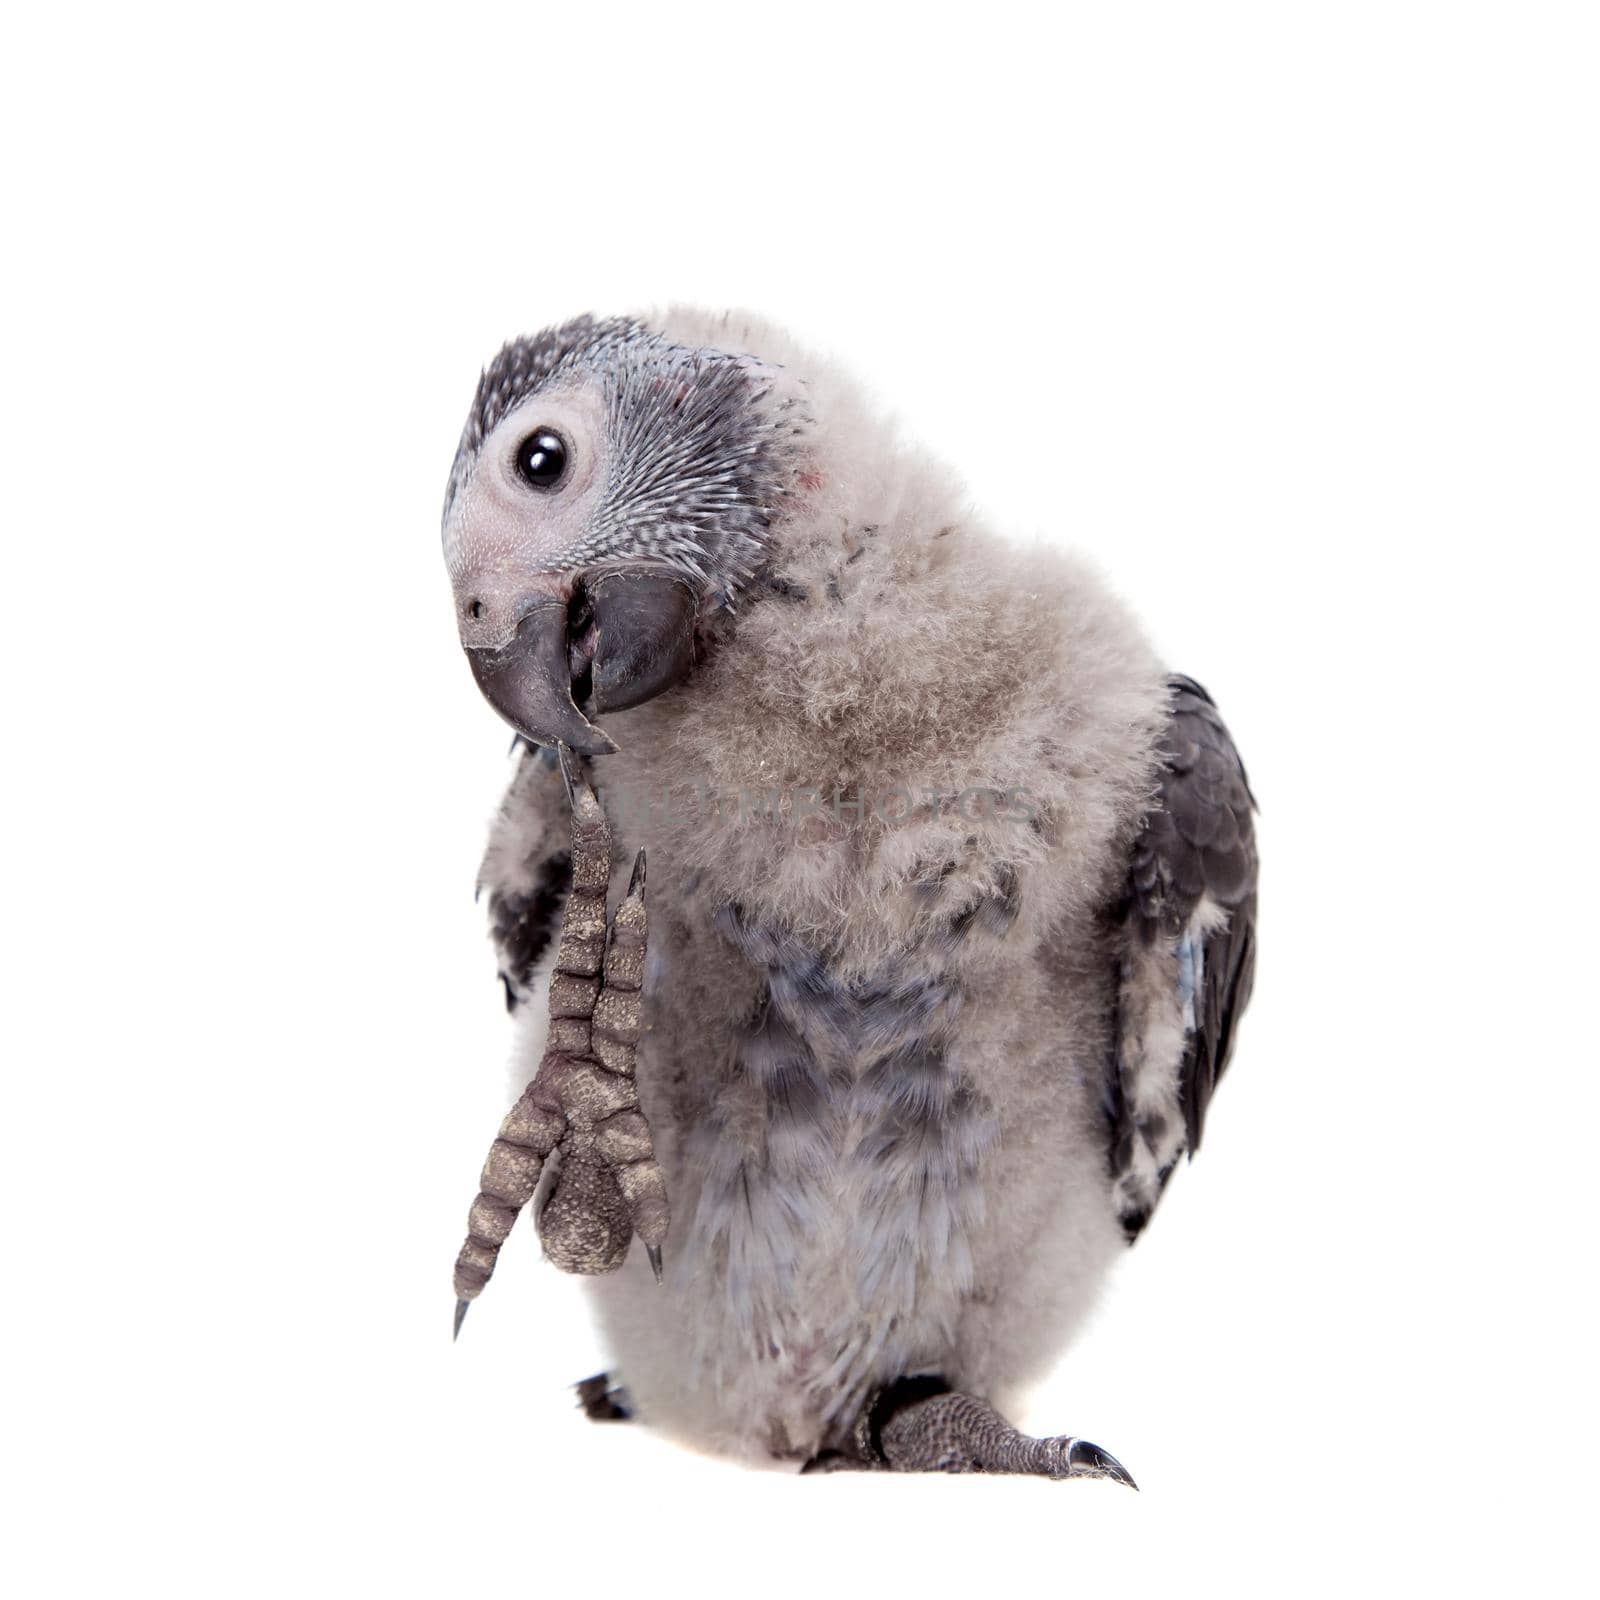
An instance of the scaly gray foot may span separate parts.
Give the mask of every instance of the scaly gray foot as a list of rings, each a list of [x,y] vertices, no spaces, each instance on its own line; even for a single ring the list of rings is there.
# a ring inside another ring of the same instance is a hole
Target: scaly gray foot
[[[504,1121],[486,1162],[455,1271],[457,1333],[466,1307],[485,1288],[516,1217],[534,1195],[546,1159],[555,1154],[558,1167],[536,1221],[547,1256],[564,1271],[592,1274],[613,1271],[623,1263],[634,1233],[640,1236],[658,1280],[669,1215],[664,1178],[654,1158],[651,1132],[638,1104],[634,1057],[642,1026],[642,979],[647,940],[644,852],[640,851],[626,896],[607,924],[606,894],[611,868],[611,835],[597,797],[563,747],[562,767],[572,801],[572,881],[550,986],[548,1048],[533,1080]]]
[[[880,1393],[863,1414],[848,1448],[824,1452],[806,1464],[802,1471],[873,1470],[924,1472],[1028,1474],[1053,1478],[1104,1477],[1137,1489],[1133,1478],[1112,1455],[1088,1441],[1071,1436],[1037,1438],[1021,1433],[980,1398],[950,1390],[937,1378],[905,1379]]]

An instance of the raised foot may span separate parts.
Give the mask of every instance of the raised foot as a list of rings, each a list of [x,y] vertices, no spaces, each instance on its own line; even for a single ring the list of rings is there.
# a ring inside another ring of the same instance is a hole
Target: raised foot
[[[1037,1475],[1056,1479],[1094,1477],[1108,1479],[1138,1489],[1134,1479],[1115,1457],[1097,1445],[1071,1435],[1038,1439],[1020,1432],[980,1398],[948,1389],[938,1378],[921,1377],[902,1380],[879,1393],[864,1412],[848,1448],[823,1452],[801,1468],[804,1473],[859,1470]]]
[[[654,1158],[651,1131],[639,1107],[635,1077],[635,1051],[642,1027],[642,983],[647,940],[644,852],[637,857],[627,893],[608,922],[605,897],[611,869],[612,837],[597,798],[564,747],[559,754],[572,803],[572,886],[563,917],[550,994],[549,1046],[532,1081],[504,1121],[486,1162],[455,1271],[457,1333],[466,1304],[483,1291],[520,1209],[533,1198],[546,1160],[554,1154],[558,1165],[536,1221],[547,1256],[564,1271],[592,1274],[613,1271],[623,1263],[635,1232],[641,1238],[658,1281],[669,1216],[664,1177]]]

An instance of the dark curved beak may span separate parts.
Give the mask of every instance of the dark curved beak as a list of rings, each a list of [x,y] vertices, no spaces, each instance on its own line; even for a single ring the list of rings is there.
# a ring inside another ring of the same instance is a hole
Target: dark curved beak
[[[572,697],[566,631],[567,603],[555,599],[535,605],[520,621],[512,639],[498,648],[469,648],[465,651],[480,690],[490,705],[526,740],[547,746],[562,741],[585,756],[613,752],[617,746],[582,715]]]
[[[522,616],[511,639],[499,647],[465,649],[473,674],[486,700],[524,738],[539,745],[565,744],[583,755],[607,754],[619,747],[580,711],[577,700],[589,691],[597,713],[631,708],[663,692],[685,677],[693,665],[695,595],[685,580],[658,568],[604,573],[587,583],[574,606],[554,596],[541,596]],[[575,637],[569,637],[571,617],[583,620]]]

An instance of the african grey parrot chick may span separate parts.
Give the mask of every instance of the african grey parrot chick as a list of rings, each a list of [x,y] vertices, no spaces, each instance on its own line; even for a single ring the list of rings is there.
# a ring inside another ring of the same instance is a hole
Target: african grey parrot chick
[[[660,318],[577,321],[505,347],[482,376],[450,478],[443,534],[461,639],[482,692],[522,738],[518,767],[482,872],[509,1005],[550,1015],[532,1081],[495,1140],[457,1267],[457,1328],[525,1204],[558,1266],[588,1273],[618,1368],[579,1387],[591,1416],[638,1415],[701,1446],[830,1466],[1130,1478],[1086,1440],[1024,1437],[1002,1415],[1070,1337],[1111,1264],[1146,1224],[1180,1155],[1194,1151],[1252,985],[1257,866],[1247,777],[1214,705],[1197,683],[1167,674],[1120,606],[1073,560],[1010,548],[974,522],[946,474],[902,445],[838,374],[756,321],[677,310]],[[559,923],[553,975],[539,968]]]

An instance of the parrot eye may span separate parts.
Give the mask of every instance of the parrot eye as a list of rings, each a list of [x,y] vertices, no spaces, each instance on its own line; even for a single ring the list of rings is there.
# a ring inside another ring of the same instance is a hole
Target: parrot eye
[[[518,447],[516,455],[516,468],[519,475],[530,487],[543,490],[551,489],[560,481],[564,473],[567,459],[566,445],[559,435],[547,429],[538,429],[524,439]]]

